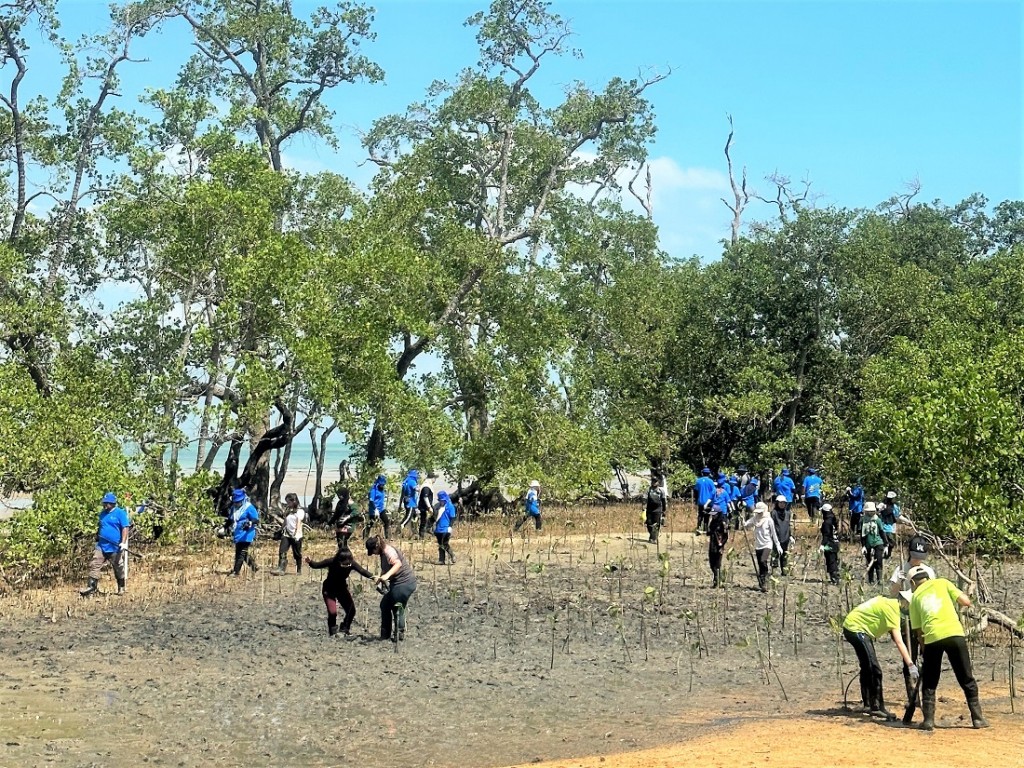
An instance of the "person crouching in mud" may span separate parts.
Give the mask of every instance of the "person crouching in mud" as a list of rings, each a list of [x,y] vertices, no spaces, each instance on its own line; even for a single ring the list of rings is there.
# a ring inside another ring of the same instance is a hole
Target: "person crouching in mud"
[[[310,568],[317,569],[327,568],[327,575],[322,586],[322,595],[328,614],[327,624],[329,637],[338,634],[337,615],[339,604],[345,613],[340,629],[341,633],[348,635],[356,612],[356,606],[348,584],[349,575],[354,571],[364,577],[373,580],[372,573],[357,563],[348,545],[348,539],[351,534],[351,527],[344,523],[339,523],[336,527],[336,534],[338,549],[331,557],[315,561],[307,556],[304,561]]]
[[[381,615],[380,639],[404,639],[405,623],[405,610],[408,606],[408,602],[417,586],[415,573],[402,552],[392,545],[385,543],[380,537],[374,536],[366,541],[367,554],[380,556],[381,575],[376,578],[376,585],[387,588],[380,603]],[[404,608],[398,612],[398,626],[392,627],[392,612],[399,603]],[[395,637],[391,637],[394,630]]]

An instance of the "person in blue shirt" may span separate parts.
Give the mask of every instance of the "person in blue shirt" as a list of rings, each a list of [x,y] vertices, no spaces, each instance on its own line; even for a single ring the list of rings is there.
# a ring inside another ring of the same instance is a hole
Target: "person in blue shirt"
[[[759,485],[759,478],[755,475],[750,475],[746,483],[742,485],[740,499],[742,503],[746,508],[746,517],[750,517],[753,513],[755,505],[758,500],[760,490]]]
[[[860,535],[864,505],[864,491],[862,485],[858,482],[856,485],[847,487],[846,492],[849,510],[850,535],[851,541]]]
[[[117,585],[117,594],[124,595],[126,586],[125,582],[124,559],[127,549],[129,532],[131,524],[126,511],[118,505],[116,495],[109,491],[102,497],[96,543],[89,569],[88,586],[79,592],[84,598],[97,592],[101,570],[107,563],[111,563]]]
[[[816,523],[817,514],[821,504],[822,479],[817,473],[815,467],[808,467],[806,471],[806,475],[803,482],[803,494],[805,506],[812,523]]]
[[[534,521],[535,529],[538,531],[542,530],[542,519],[539,501],[540,482],[534,479],[530,484],[524,499],[524,515],[515,525],[514,530],[518,531],[525,522],[532,517]]]
[[[792,505],[795,493],[795,484],[790,476],[790,472],[788,468],[783,468],[780,475],[775,480],[773,491],[776,496],[784,496],[787,504],[787,508]]]
[[[891,490],[886,493],[884,502],[879,504],[878,509],[882,532],[885,543],[884,554],[885,560],[890,557],[896,542],[895,529],[897,521],[901,516],[901,508],[896,502],[896,492]]]
[[[446,491],[440,491],[437,497],[438,501],[434,531],[437,540],[439,553],[438,564],[446,565],[446,554],[451,564],[455,565],[455,556],[450,545],[452,527],[455,521],[457,513],[455,507]]]
[[[250,550],[251,545],[255,541],[259,516],[257,509],[249,500],[246,493],[243,489],[237,489],[232,492],[231,503],[230,523],[235,549],[233,575],[238,577],[244,564],[248,564],[254,574],[258,572],[259,568]]]
[[[730,512],[733,522],[734,529],[738,530],[738,525],[740,517],[741,496],[740,479],[737,475],[733,474],[728,478],[728,488],[730,495]]]
[[[400,525],[400,533],[409,524],[413,521],[417,513],[418,503],[417,487],[419,480],[418,470],[410,468],[405,479],[402,484],[400,492],[400,507],[404,512],[404,516]]]
[[[705,466],[701,471],[701,475],[695,482],[695,500],[697,515],[697,527],[695,531],[698,535],[707,531],[709,514],[709,506],[715,491],[715,485],[711,477],[711,469]]]
[[[387,477],[382,474],[376,478],[368,493],[368,513],[362,536],[365,541],[369,538],[371,529],[376,521],[380,520],[384,529],[384,539],[388,540],[390,536],[390,521],[387,509],[387,500],[386,489]]]

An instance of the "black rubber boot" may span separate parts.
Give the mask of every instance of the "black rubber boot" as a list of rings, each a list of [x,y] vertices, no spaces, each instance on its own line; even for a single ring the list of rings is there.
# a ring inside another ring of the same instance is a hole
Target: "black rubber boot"
[[[339,629],[337,625],[333,625],[329,624],[328,629],[329,636],[334,636],[338,634]]]
[[[975,697],[973,698],[968,698],[967,701],[971,716],[973,728],[978,729],[989,727],[989,723],[984,717],[981,710],[979,698]]]
[[[88,586],[80,591],[80,596],[85,597],[90,596],[98,591],[98,579],[90,578],[88,582]]]
[[[878,686],[875,691],[875,694],[870,714],[883,717],[888,722],[896,720],[896,716],[885,707],[881,686]]]
[[[720,571],[716,569],[717,570],[713,570],[713,577],[712,588],[716,588],[720,586]]]
[[[935,718],[935,702],[936,692],[934,688],[929,690],[922,690],[922,710],[924,721],[919,725],[919,729],[927,731],[933,731],[935,727],[934,716]]]

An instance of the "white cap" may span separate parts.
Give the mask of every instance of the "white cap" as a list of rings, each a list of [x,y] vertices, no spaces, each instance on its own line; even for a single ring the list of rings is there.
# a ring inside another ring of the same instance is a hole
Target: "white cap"
[[[828,503],[826,503],[820,506],[822,507],[820,508],[823,513],[826,512],[831,512],[833,509],[832,505]]]
[[[900,598],[904,599],[908,604],[912,599],[912,592],[908,590],[903,590],[898,593]]]
[[[536,480],[532,480],[534,481],[531,481],[529,487],[532,488],[539,488],[540,486],[540,482]]]
[[[760,516],[767,514],[768,510],[767,504],[759,501],[755,504],[754,509],[754,513]]]
[[[888,500],[895,500],[897,495],[895,491],[890,491],[886,492],[886,497],[884,497]]]
[[[928,567],[919,565],[911,568],[907,573],[907,578],[912,582],[934,578],[934,571]]]
[[[875,502],[871,501],[865,501],[863,507],[863,513],[873,512],[877,511]]]
[[[780,494],[775,497],[775,501],[778,502],[784,502],[788,503],[788,501],[784,494]]]

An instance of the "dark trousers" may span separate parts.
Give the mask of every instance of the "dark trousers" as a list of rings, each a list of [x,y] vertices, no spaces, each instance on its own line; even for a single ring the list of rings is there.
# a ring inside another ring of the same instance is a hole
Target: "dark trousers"
[[[243,564],[248,564],[251,569],[254,573],[258,571],[258,567],[254,558],[250,552],[251,542],[235,542],[235,558],[233,571],[235,575],[239,574],[242,568]]]
[[[287,553],[291,550],[296,566],[297,572],[301,574],[302,568],[302,539],[293,539],[286,535],[283,535],[280,541],[279,552],[278,569],[283,572],[286,567]]]
[[[941,674],[942,658],[944,653],[968,701],[977,699],[979,694],[978,685],[974,676],[966,642],[964,637],[949,637],[923,646],[923,662],[921,670],[921,682],[923,690],[934,691],[937,687]]]
[[[873,639],[865,633],[854,633],[844,627],[843,632],[844,639],[851,644],[857,656],[860,667],[860,683],[862,699],[862,703],[872,709],[884,709],[884,700],[882,690],[882,671],[875,652]]]
[[[337,625],[337,617],[339,605],[345,611],[340,631],[348,635],[356,612],[356,606],[346,581],[343,588],[331,591],[323,590],[322,594],[328,613],[328,630],[330,635],[336,634],[338,630]]]
[[[527,513],[517,522],[514,528],[517,532],[520,528],[529,518],[533,518],[536,530],[540,531],[542,528],[542,519],[540,514],[534,515]]]
[[[805,497],[804,501],[809,517],[812,522],[816,520],[818,511],[821,503],[819,497]]]
[[[427,524],[430,513],[429,509],[424,509],[420,508],[418,513],[419,515],[419,528],[418,530],[419,538],[423,538],[426,532]]]
[[[709,537],[708,560],[716,587],[719,580],[723,553],[728,540],[728,520],[718,515],[710,521],[708,532]]]
[[[772,553],[774,551],[770,548],[766,548],[757,550],[758,579],[759,587],[764,591],[767,586],[767,580],[769,572]]]
[[[868,583],[881,583],[882,575],[882,568],[884,557],[885,546],[883,544],[872,548],[868,548],[865,557],[868,568],[867,575]]]
[[[791,543],[791,539],[787,539],[784,541],[780,541],[781,551],[778,555],[778,562],[780,569],[780,574],[784,576],[787,572],[788,558],[788,550]]]
[[[452,565],[455,563],[455,556],[450,546],[451,532],[442,533],[438,532],[434,534],[437,540],[439,553],[438,558],[438,563],[445,564],[446,554],[450,557]]]
[[[374,523],[375,519],[379,519],[383,525],[385,540],[390,539],[390,519],[387,511],[382,511],[375,518],[374,513],[368,514],[366,523],[361,537],[365,540],[369,538],[371,529]]]
[[[888,559],[891,555],[896,543],[895,532],[887,532],[883,531],[882,535],[884,539],[884,558]]]
[[[701,505],[697,504],[696,506],[697,520],[697,532],[706,532],[708,528],[709,514]]]
[[[392,635],[392,611],[399,602],[408,608],[408,602],[415,590],[415,585],[401,584],[403,585],[392,585],[382,599],[380,604],[381,616],[381,639],[390,639]],[[396,630],[404,632],[404,626],[398,626]]]
[[[647,509],[645,520],[650,542],[657,542],[659,537],[659,533],[662,520],[662,514],[661,509]]]
[[[850,540],[855,541],[860,537],[861,529],[862,513],[858,512],[850,512]]]
[[[832,584],[838,584],[840,571],[839,566],[839,553],[836,551],[824,551],[826,569],[828,574],[829,579]]]

